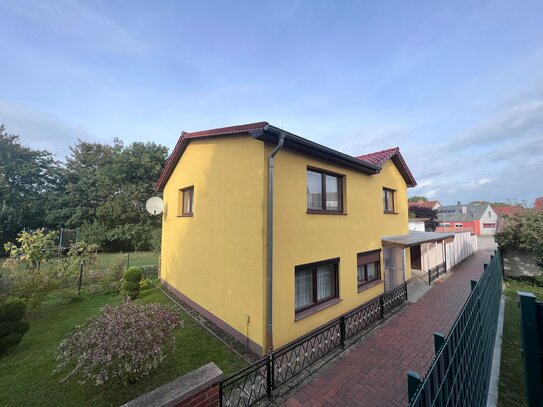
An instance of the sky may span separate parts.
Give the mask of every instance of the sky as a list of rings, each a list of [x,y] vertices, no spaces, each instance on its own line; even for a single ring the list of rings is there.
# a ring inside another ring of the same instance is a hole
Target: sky
[[[61,161],[69,152],[69,145],[79,139],[109,143],[116,137],[126,141],[154,141],[172,149],[182,130],[192,131],[260,121],[264,121],[348,154],[357,155],[398,146],[419,184],[408,192],[447,204],[477,200],[497,201],[514,200],[532,203],[543,191],[543,1],[502,1],[284,1],[26,1],[0,0],[0,121],[9,133],[19,134],[24,145],[53,152]]]

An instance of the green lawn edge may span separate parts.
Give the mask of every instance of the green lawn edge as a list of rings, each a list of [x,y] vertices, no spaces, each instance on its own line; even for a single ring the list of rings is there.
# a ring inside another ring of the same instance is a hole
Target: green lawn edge
[[[83,292],[79,300],[74,294],[74,290],[64,290],[52,294],[45,303],[37,309],[29,320],[31,328],[17,347],[10,349],[8,355],[0,359],[0,406],[20,406],[25,405],[56,406],[88,405],[97,406],[117,406],[210,362],[214,362],[228,376],[246,366],[246,361],[229,349],[218,339],[203,328],[182,309],[176,307],[185,325],[176,334],[176,344],[174,353],[152,374],[139,382],[125,386],[98,386],[88,382],[82,385],[74,381],[60,383],[67,373],[52,373],[56,366],[55,353],[60,341],[78,325],[82,324],[90,317],[97,314],[105,304],[118,304],[121,300],[120,295],[91,295]],[[174,306],[173,302],[155,287],[142,292],[138,301],[142,303],[154,302]]]

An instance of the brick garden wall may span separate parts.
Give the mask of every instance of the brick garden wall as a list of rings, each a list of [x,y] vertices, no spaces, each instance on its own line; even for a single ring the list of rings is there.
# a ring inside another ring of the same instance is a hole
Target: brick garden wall
[[[223,372],[212,362],[176,379],[125,404],[120,407],[218,407],[220,404],[219,385],[223,377]]]
[[[175,405],[175,407],[212,407],[219,406],[219,385],[217,384],[206,388],[202,390],[198,393],[183,401]]]
[[[538,264],[536,256],[531,253],[522,251],[512,250],[503,250],[504,271],[505,275],[514,277],[525,276],[543,276],[543,269]]]

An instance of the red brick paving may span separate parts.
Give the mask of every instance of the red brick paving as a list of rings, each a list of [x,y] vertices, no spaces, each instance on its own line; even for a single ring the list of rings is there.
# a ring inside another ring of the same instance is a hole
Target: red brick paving
[[[429,292],[416,303],[408,305],[381,327],[374,331],[352,348],[350,352],[323,369],[311,382],[296,390],[282,405],[290,407],[323,406],[407,406],[407,371],[412,370],[423,376],[429,367],[434,355],[433,332],[439,332],[447,334],[470,292],[470,280],[478,280],[483,273],[483,263],[489,263],[490,257],[488,253],[479,253],[451,274],[449,278],[435,285]]]

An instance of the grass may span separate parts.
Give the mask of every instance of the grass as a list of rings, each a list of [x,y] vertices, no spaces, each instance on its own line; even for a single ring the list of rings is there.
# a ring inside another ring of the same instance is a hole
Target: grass
[[[529,283],[511,279],[506,280],[505,299],[505,310],[500,371],[498,407],[522,407],[527,406],[525,394],[523,363],[521,352],[520,310],[517,304],[518,298],[517,291],[525,291],[534,293],[539,301],[543,301],[543,288]]]
[[[158,263],[159,253],[144,251],[142,252],[113,253],[104,253],[102,252],[98,254],[97,265],[98,268],[107,268],[115,258],[121,255],[125,256],[130,262],[130,266],[136,266],[157,265]]]
[[[151,375],[139,382],[125,386],[97,386],[92,383],[80,384],[75,381],[61,382],[67,373],[52,373],[56,365],[54,356],[60,341],[73,330],[76,325],[84,323],[89,317],[98,313],[101,307],[107,304],[118,304],[121,300],[120,295],[93,295],[83,292],[81,298],[74,297],[73,291],[62,290],[54,293],[35,311],[29,321],[31,328],[17,347],[10,349],[8,355],[0,359],[0,406],[38,405],[43,406],[78,406],[82,405],[103,406],[114,406],[119,405],[212,361],[220,367],[228,376],[247,365],[245,361],[225,347],[223,343],[206,331],[183,311],[178,310],[186,325],[176,333],[176,347],[174,353]],[[151,288],[142,292],[138,301],[145,303],[155,302],[172,305],[172,301],[156,288]]]

